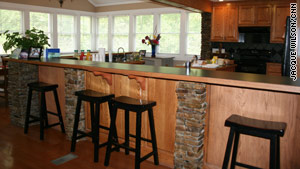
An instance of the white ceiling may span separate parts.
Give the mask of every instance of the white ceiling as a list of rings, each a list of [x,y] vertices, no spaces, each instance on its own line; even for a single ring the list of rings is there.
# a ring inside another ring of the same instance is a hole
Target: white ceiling
[[[118,5],[125,4],[130,4],[135,3],[146,2],[150,0],[89,0],[89,2],[93,4],[93,5],[97,7],[102,6]]]

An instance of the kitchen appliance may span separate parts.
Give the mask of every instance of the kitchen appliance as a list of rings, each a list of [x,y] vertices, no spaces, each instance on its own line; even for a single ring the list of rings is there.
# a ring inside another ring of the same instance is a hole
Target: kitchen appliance
[[[238,50],[238,54],[235,58],[234,56],[234,63],[237,64],[236,71],[237,72],[253,73],[260,74],[266,74],[266,64],[270,59],[272,56],[272,52],[269,50],[248,49],[240,49]]]
[[[258,44],[261,43],[270,43],[270,27],[240,27],[238,28],[239,32],[239,42],[242,43]]]
[[[282,75],[285,76],[290,76],[290,16],[288,16],[286,20],[286,26],[284,46],[284,54],[282,60]]]

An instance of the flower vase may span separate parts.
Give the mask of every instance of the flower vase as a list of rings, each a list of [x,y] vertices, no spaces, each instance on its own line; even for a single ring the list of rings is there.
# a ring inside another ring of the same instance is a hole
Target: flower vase
[[[156,57],[156,46],[158,45],[151,45],[152,49],[152,53],[151,57],[154,58]]]

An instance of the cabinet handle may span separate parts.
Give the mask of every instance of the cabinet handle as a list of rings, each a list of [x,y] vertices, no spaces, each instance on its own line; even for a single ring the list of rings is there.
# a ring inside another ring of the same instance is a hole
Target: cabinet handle
[[[92,73],[96,76],[102,76],[103,80],[104,78],[111,87],[112,84],[112,74],[100,72],[95,71]]]
[[[134,79],[139,83],[142,90],[145,90],[146,88],[145,82],[146,82],[145,78],[143,77],[141,77],[133,75],[128,75],[129,80],[130,79]]]

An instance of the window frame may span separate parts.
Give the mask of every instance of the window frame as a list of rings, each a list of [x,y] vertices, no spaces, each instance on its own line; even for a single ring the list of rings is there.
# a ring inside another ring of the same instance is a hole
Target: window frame
[[[79,46],[81,51],[81,36],[84,35],[90,35],[90,46],[89,50],[92,50],[93,46],[92,48],[93,44],[93,37],[92,39],[93,35],[93,26],[92,21],[93,23],[93,17],[89,16],[80,15],[79,17],[80,19],[80,24],[79,22],[80,28],[79,30],[80,34],[80,44]],[[81,18],[84,17],[89,17],[90,19],[90,33],[82,33],[81,28]]]
[[[100,48],[99,43],[100,35],[103,34],[102,32],[100,34],[99,29],[99,19],[102,18],[107,18],[107,33],[104,33],[105,34],[107,34],[107,46],[106,51],[110,51],[109,42],[110,36],[109,38],[110,34],[110,20],[109,16],[100,16],[96,17],[96,49]]]

